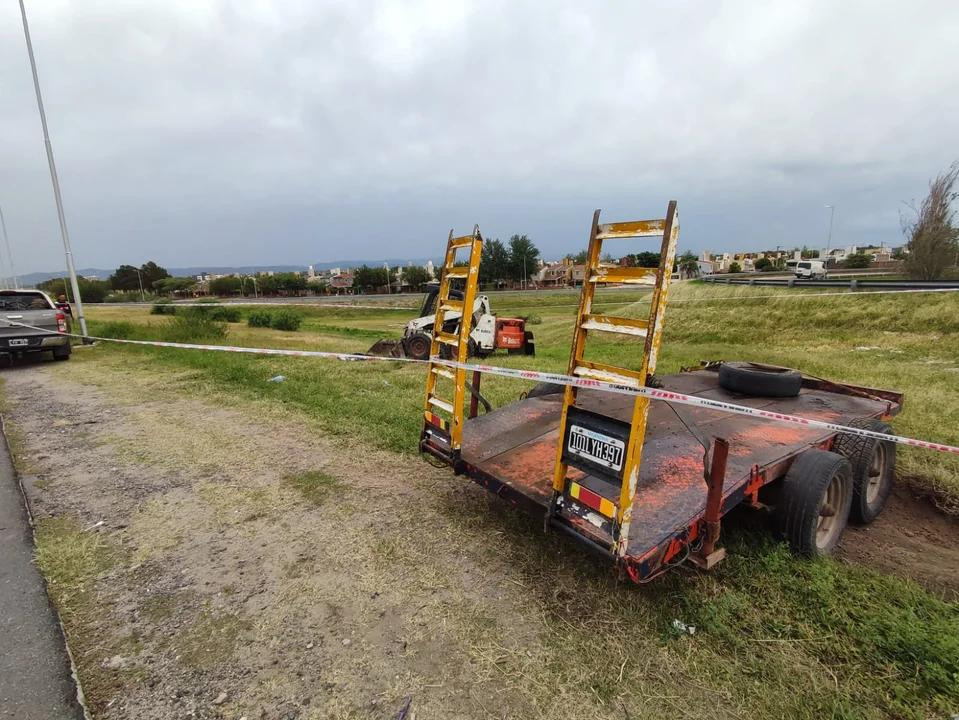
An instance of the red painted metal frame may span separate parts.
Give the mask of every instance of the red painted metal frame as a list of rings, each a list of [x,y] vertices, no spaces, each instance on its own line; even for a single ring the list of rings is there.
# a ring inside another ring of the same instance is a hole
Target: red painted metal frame
[[[619,561],[622,572],[636,582],[644,582],[690,557],[702,559],[716,540],[719,519],[742,502],[761,509],[760,489],[784,476],[795,457],[810,447],[830,448],[835,435],[707,410],[686,415],[682,424],[663,402],[653,406],[644,452],[646,473],[633,511],[638,514],[627,555]],[[560,402],[532,397],[471,419],[464,427],[463,451],[453,468],[513,505],[537,516],[545,514],[550,499],[550,482]],[[732,396],[718,387],[717,374],[705,369],[662,378],[665,388],[695,394],[814,416],[817,411],[839,423],[857,416],[890,417],[901,408],[902,395],[892,391],[847,386],[819,380],[805,379],[802,397],[781,400]],[[611,539],[582,517],[552,517],[551,524],[604,557],[613,559]],[[701,433],[729,441],[729,464],[722,468],[714,445],[711,478],[704,475],[701,446],[683,425],[694,421]],[[585,396],[585,405],[603,409],[612,416],[628,411],[629,403],[604,392]],[[595,493],[604,489],[585,473],[575,480]],[[721,492],[716,491],[718,479],[724,475]]]

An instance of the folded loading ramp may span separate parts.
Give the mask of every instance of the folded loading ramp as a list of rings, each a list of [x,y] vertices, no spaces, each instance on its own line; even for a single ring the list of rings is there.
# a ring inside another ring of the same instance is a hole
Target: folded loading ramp
[[[633,503],[633,519],[629,531],[626,556],[633,562],[643,562],[679,535],[687,533],[706,512],[707,485],[704,479],[704,448],[697,436],[726,438],[730,446],[723,489],[724,511],[738,503],[759,473],[784,473],[789,460],[808,448],[830,442],[831,431],[689,406],[676,406],[677,413],[665,402],[652,402],[643,449],[643,461]],[[553,496],[552,483],[563,395],[527,398],[465,422],[461,455],[461,469],[477,481],[528,510],[546,513]],[[698,370],[661,378],[666,390],[820,420],[842,423],[858,418],[888,416],[898,410],[899,396],[882,397],[879,391],[861,392],[847,387],[807,380],[797,398],[757,398],[738,395],[720,387],[716,371]],[[583,389],[578,396],[579,405],[628,422],[634,404],[631,396]],[[571,479],[590,490],[612,499],[610,482],[571,467]]]

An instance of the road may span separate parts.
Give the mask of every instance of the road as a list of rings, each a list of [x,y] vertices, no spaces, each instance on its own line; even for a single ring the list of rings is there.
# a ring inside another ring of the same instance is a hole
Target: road
[[[77,700],[77,692],[59,623],[47,597],[45,585],[33,562],[32,534],[19,485],[13,469],[6,441],[0,438],[0,541],[4,550],[0,556],[0,607],[4,608],[0,626],[0,718],[15,718],[19,720],[83,720],[83,712]]]

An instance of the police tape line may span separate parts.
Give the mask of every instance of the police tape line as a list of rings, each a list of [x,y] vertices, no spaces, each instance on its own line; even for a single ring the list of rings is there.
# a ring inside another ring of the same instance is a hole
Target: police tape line
[[[64,335],[82,339],[133,345],[286,357],[312,357],[361,362],[401,362],[419,364],[431,363],[455,369],[459,369],[515,379],[597,390],[692,406],[836,432],[847,433],[919,448],[959,455],[959,447],[895,435],[782,413],[650,387],[626,385],[556,373],[531,370],[522,370],[482,364],[461,363],[456,361],[437,358],[430,360],[375,356],[357,353],[342,353],[326,351],[261,348],[109,338],[71,333],[57,333],[22,323],[7,321],[6,327],[22,327],[54,335]]]
[[[181,302],[159,303],[142,302],[118,303],[87,303],[88,306],[123,307],[144,307],[148,305],[158,305],[162,307],[239,307],[258,306],[279,308],[294,307],[416,311],[418,307],[390,305],[385,302],[381,304],[354,304],[343,302],[324,301],[306,302],[292,302],[245,301],[214,302]],[[875,290],[848,290],[837,292],[814,292],[812,288],[801,288],[799,292],[785,292],[777,294],[737,295],[733,294],[698,297],[669,299],[669,305],[717,301],[729,301],[763,299],[789,299],[823,297],[839,297],[877,295],[926,293],[952,293],[959,292],[959,288],[926,288]],[[624,305],[643,302],[643,298],[622,301],[604,300],[600,298],[593,301],[593,305]],[[533,310],[542,308],[579,307],[578,303],[536,305],[526,309]],[[626,286],[607,289],[623,291],[650,292],[649,290]],[[501,303],[507,307],[512,306],[510,300],[504,298]],[[729,287],[748,287],[741,284]],[[714,285],[726,285],[718,282]],[[784,290],[791,289],[783,286]]]

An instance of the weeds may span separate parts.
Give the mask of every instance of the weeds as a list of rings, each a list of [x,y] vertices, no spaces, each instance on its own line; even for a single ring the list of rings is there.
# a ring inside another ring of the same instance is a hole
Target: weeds
[[[284,483],[297,491],[312,504],[317,506],[321,505],[337,490],[341,488],[342,484],[338,479],[320,470],[313,470],[285,476]]]
[[[228,332],[227,324],[212,319],[201,313],[190,314],[176,315],[161,327],[160,335],[163,341],[180,343],[213,342],[224,339]]]
[[[248,316],[247,323],[249,327],[269,327],[277,330],[290,331],[295,331],[299,329],[303,321],[303,314],[294,310],[286,309],[278,310],[255,310],[250,312]]]

